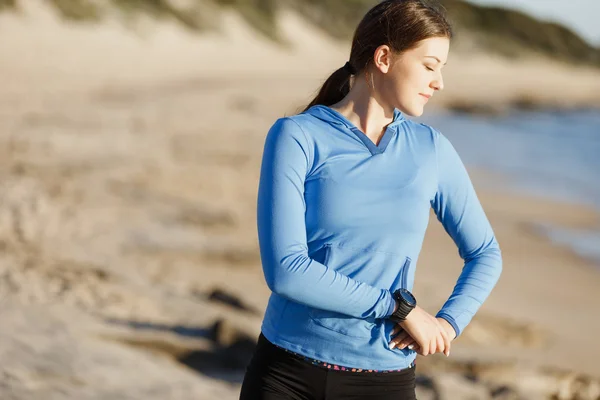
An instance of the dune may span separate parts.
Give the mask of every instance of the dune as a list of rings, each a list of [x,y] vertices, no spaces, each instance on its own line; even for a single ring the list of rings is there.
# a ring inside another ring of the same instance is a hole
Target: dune
[[[0,43],[0,53],[3,57],[0,69],[4,96],[12,96],[17,103],[21,97],[50,96],[54,93],[79,93],[83,91],[128,86],[135,88],[165,84],[175,84],[199,77],[206,79],[242,79],[252,77],[272,78],[283,77],[301,81],[306,93],[311,94],[330,72],[343,65],[348,56],[349,44],[332,39],[317,31],[303,19],[289,10],[281,13],[282,43],[276,43],[262,36],[250,27],[236,14],[223,12],[220,31],[198,35],[172,22],[141,19],[136,23],[125,25],[115,18],[97,24],[85,23],[65,23],[41,3],[26,2],[20,14],[0,14],[0,32],[11,39]],[[451,54],[445,72],[446,90],[431,101],[432,106],[449,107],[461,110],[500,109],[513,106],[575,108],[600,106],[600,71],[590,67],[577,67],[533,56],[517,62],[463,46]]]
[[[172,23],[142,20],[133,28],[111,19],[98,24],[66,23],[39,2],[27,2],[22,14],[0,14],[0,47],[0,167],[3,189],[0,193],[0,313],[2,321],[0,397],[15,399],[42,398],[164,398],[234,399],[260,325],[269,292],[262,275],[256,241],[255,212],[258,172],[265,132],[278,116],[292,113],[305,104],[329,72],[345,63],[348,45],[322,36],[294,13],[282,14],[286,46],[266,40],[232,14],[223,15],[223,32],[198,36]],[[418,359],[420,398],[474,398],[526,398],[597,399],[600,394],[599,346],[595,345],[600,328],[597,266],[540,236],[532,226],[541,221],[569,227],[598,227],[600,217],[594,209],[513,194],[504,187],[494,190],[485,187],[479,194],[504,251],[505,265],[502,279],[469,328],[454,344],[450,359],[437,356]],[[461,101],[504,106],[524,97],[546,105],[576,107],[598,104],[599,73],[537,59],[517,64],[485,54],[451,54],[446,73],[447,88],[434,105],[442,108]],[[432,314],[449,293],[462,265],[452,242],[432,217],[418,272],[416,294]],[[503,177],[470,168],[476,186],[491,182],[500,185]]]

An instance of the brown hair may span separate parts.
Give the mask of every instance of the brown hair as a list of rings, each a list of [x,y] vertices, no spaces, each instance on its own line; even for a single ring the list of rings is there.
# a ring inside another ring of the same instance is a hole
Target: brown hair
[[[360,22],[354,34],[349,61],[347,65],[338,69],[325,81],[318,94],[305,109],[306,110],[315,105],[332,105],[342,100],[350,91],[350,76],[360,74],[366,70],[373,61],[373,56],[377,48],[382,45],[388,45],[394,52],[398,54],[416,47],[418,42],[428,38],[437,37],[453,38],[451,26],[439,7],[435,7],[424,0],[385,0],[370,9]]]

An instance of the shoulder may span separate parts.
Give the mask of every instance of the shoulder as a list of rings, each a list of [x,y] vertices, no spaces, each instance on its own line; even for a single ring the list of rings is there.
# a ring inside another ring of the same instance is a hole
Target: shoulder
[[[449,150],[453,151],[454,149],[452,144],[448,137],[444,135],[441,131],[434,127],[430,125],[424,123],[420,123],[415,121],[407,120],[407,125],[421,140],[425,140],[433,146],[436,152],[445,152]]]
[[[439,130],[427,124],[418,122],[411,120],[406,120],[404,124],[405,124],[408,129],[418,135],[418,137],[432,142],[433,143],[437,143],[443,135]]]
[[[273,124],[269,130],[269,134],[282,135],[293,135],[303,134],[303,130],[300,124],[298,123],[297,116],[285,116],[277,119]]]
[[[278,118],[270,128],[265,139],[265,152],[269,152],[269,154],[274,154],[278,153],[281,157],[291,157],[289,158],[300,157],[304,159],[308,165],[312,164],[314,153],[313,149],[314,145],[312,140],[306,133],[306,129],[300,115],[296,115]]]
[[[276,128],[276,130],[285,130],[289,134],[301,134],[308,138],[310,132],[317,126],[325,124],[324,122],[310,114],[302,112],[304,113],[281,117],[275,121],[271,129]]]
[[[406,120],[403,124],[404,128],[410,133],[415,141],[423,150],[428,149],[433,152],[437,153],[445,151],[445,148],[452,145],[448,139],[441,131],[430,125],[412,120]]]
[[[295,125],[298,130],[302,132],[308,141],[311,137],[311,133],[320,130],[325,129],[330,126],[328,123],[320,119],[309,113],[303,112],[298,114],[285,117],[280,119],[288,121],[288,123]]]
[[[283,139],[291,139],[295,141],[307,150],[315,146],[317,139],[315,132],[319,132],[327,128],[326,123],[311,115],[306,113],[300,113],[295,115],[287,116],[277,119],[270,129],[267,140],[272,140],[276,138]]]
[[[296,143],[303,147],[308,144],[307,136],[297,116],[285,116],[277,119],[268,130],[266,141],[267,143],[271,142]]]

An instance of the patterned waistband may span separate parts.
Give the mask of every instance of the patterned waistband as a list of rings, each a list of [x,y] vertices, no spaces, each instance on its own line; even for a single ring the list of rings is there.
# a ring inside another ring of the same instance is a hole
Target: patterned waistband
[[[391,370],[385,370],[365,369],[343,366],[332,364],[319,360],[307,357],[303,355],[296,353],[284,348],[274,344],[272,344],[276,347],[284,351],[302,359],[316,366],[327,369],[335,370],[352,372],[375,373],[383,373],[398,372],[406,370],[415,367],[415,361],[412,362],[407,368]]]

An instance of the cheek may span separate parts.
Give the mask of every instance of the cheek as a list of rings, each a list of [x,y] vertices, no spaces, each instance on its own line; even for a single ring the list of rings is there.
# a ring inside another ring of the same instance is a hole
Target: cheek
[[[412,92],[414,92],[414,79],[410,76],[404,76],[397,79],[389,86],[393,91],[392,95],[400,99],[404,98]]]
[[[418,91],[416,92],[421,92],[428,87],[429,77],[429,73],[424,69],[413,69],[407,76],[407,80],[411,82],[411,87]]]
[[[384,83],[384,89],[386,93],[386,97],[392,102],[401,105],[408,106],[419,100],[419,93],[426,91],[428,84],[428,77],[426,71],[420,71],[418,67],[413,68],[404,68],[388,80],[388,82]]]
[[[417,69],[413,68],[403,70],[402,76],[398,78],[397,87],[398,91],[406,95],[411,94],[417,94],[423,91],[427,86],[427,75]]]
[[[397,84],[395,94],[398,101],[406,104],[414,102],[418,99],[418,93],[423,91],[421,86],[413,79],[408,79],[411,77],[407,77],[407,78]]]

